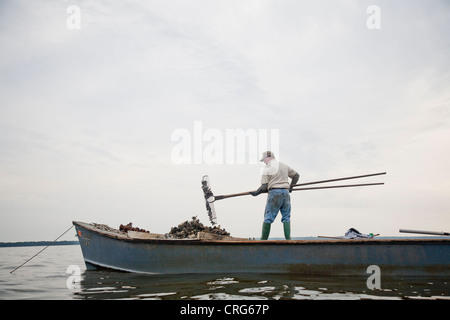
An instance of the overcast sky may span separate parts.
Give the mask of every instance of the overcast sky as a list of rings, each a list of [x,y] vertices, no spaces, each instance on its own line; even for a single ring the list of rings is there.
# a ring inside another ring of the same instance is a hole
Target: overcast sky
[[[188,132],[192,140],[204,139],[201,151],[207,152],[206,131],[222,134],[225,141],[227,131],[278,132],[278,158],[300,173],[300,182],[328,179],[387,171],[385,176],[346,182],[385,182],[384,186],[292,192],[292,236],[343,235],[351,226],[364,233],[379,233],[383,236],[401,236],[399,228],[450,232],[450,6],[448,1],[343,1],[258,0],[44,1],[2,0],[0,8],[0,241],[52,240],[68,228],[73,220],[106,224],[115,228],[127,223],[158,233],[168,233],[172,227],[196,215],[204,224],[209,224],[201,186],[201,177],[208,174],[215,195],[254,190],[259,187],[262,165],[251,163],[177,163],[173,156],[179,142],[173,140],[173,132]],[[235,237],[260,237],[266,195],[221,200],[215,203],[219,224]],[[283,237],[280,214],[272,228],[271,237]],[[199,137],[194,126],[200,123],[202,130]],[[74,232],[64,239],[74,239]],[[378,10],[367,9],[374,4]]]

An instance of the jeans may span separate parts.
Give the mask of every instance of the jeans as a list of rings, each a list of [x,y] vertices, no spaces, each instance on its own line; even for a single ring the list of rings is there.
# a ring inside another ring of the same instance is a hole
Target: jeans
[[[290,211],[291,213],[290,195],[289,190],[285,189],[273,189],[268,191],[268,196],[267,201],[265,209],[264,219],[264,223],[272,223],[275,219],[279,211],[281,211],[282,217],[281,222],[290,222]]]

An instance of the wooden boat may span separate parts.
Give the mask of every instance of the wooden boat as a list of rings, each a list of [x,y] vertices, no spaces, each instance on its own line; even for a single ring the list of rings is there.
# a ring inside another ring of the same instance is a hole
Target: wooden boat
[[[85,262],[88,269],[103,268],[132,272],[154,274],[209,273],[295,273],[313,275],[356,275],[367,276],[368,267],[372,265],[378,266],[382,275],[397,276],[450,276],[450,238],[379,239],[337,240],[270,240],[262,241],[228,237],[224,239],[215,240],[208,236],[192,239],[166,239],[160,234],[126,233],[99,225],[74,221]]]

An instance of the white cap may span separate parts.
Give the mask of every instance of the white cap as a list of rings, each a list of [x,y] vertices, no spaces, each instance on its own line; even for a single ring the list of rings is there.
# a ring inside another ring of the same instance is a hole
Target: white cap
[[[269,151],[266,151],[262,153],[262,159],[261,157],[260,161],[264,161],[265,158],[270,157],[275,158],[275,156],[273,152]]]

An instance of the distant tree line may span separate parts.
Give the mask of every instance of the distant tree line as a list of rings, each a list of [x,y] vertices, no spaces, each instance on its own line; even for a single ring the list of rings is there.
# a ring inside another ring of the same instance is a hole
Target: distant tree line
[[[0,242],[0,247],[18,247],[39,246],[46,246],[51,244],[52,246],[65,245],[78,245],[80,241],[57,241],[52,243],[52,241],[28,241],[24,242]]]

